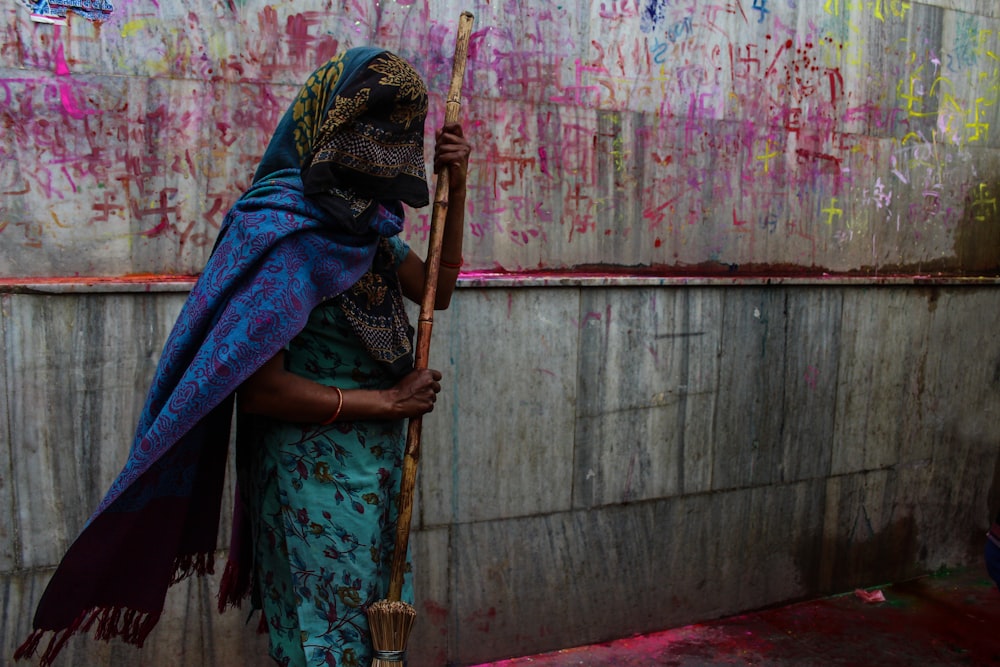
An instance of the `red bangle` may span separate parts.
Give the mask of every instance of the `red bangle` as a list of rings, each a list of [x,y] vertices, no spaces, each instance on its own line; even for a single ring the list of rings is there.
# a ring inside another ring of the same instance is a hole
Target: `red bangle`
[[[456,263],[447,262],[443,258],[439,262],[440,266],[445,268],[452,269],[459,269],[463,266],[464,262],[464,258],[460,258],[460,260]]]
[[[332,387],[337,391],[339,399],[337,408],[331,416],[326,420],[320,423],[322,425],[328,425],[336,421],[340,414],[343,406],[343,394],[342,390],[338,387]]]

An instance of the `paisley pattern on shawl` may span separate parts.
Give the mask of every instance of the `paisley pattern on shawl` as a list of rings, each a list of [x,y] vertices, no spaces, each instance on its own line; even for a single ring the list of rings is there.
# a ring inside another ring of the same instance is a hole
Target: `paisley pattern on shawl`
[[[312,309],[321,302],[338,295],[357,282],[372,264],[378,236],[394,236],[402,230],[402,216],[381,207],[368,237],[339,234],[319,221],[325,217],[301,193],[301,181],[291,169],[256,184],[235,204],[223,226],[215,251],[181,312],[165,346],[151,391],[137,428],[136,439],[128,463],[96,511],[97,515],[123,496],[125,490],[146,470],[166,444],[177,440],[266,361],[274,355],[303,328]]]

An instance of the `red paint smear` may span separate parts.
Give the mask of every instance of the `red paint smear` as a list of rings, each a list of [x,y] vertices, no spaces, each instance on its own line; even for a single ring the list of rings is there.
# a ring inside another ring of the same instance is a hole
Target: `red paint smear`
[[[995,664],[1000,644],[991,629],[1000,621],[997,591],[978,566],[943,577],[933,576],[895,584],[886,589],[887,604],[870,605],[848,595],[805,602],[647,634],[533,656],[481,664],[477,667],[508,667],[531,664],[548,667],[587,665],[594,667],[647,667],[653,665],[713,665],[748,664],[793,667],[803,664],[875,665],[885,666]]]
[[[526,272],[478,271],[463,271],[460,276],[464,281],[485,280],[531,281],[538,280],[568,280],[647,278],[657,278],[682,280],[699,279],[719,280],[728,284],[755,283],[763,279],[783,279],[808,278],[833,282],[851,280],[867,284],[889,283],[901,280],[918,284],[951,284],[960,282],[995,285],[997,278],[990,276],[888,274],[875,276],[863,274],[820,274],[804,272],[792,273],[753,273],[733,275],[723,275],[718,272],[637,272],[633,266],[630,272],[538,271]],[[165,283],[169,284],[194,283],[198,278],[198,274],[183,275],[177,274],[155,274],[150,273],[115,276],[40,276],[0,277],[0,290],[45,285],[125,285]],[[596,319],[601,319],[601,314],[594,314]]]
[[[506,271],[502,269],[461,271],[461,279],[486,281],[493,280],[524,281],[549,280],[558,281],[627,279],[716,280],[729,284],[802,279],[835,283],[845,281],[872,284],[904,282],[924,284],[974,283],[995,284],[1000,277],[1000,271],[965,274],[957,272],[930,272],[910,273],[904,270],[894,271],[878,271],[828,272],[787,265],[732,265],[716,262],[697,265],[659,266],[602,266],[598,268],[590,265],[573,268]]]
[[[120,284],[125,285],[165,283],[173,284],[188,283],[193,284],[197,279],[197,275],[140,274],[139,274],[130,274],[121,276],[70,276],[36,277],[0,278],[0,288],[25,287],[51,285],[72,285],[76,284],[95,285],[113,285]]]
[[[445,625],[447,622],[448,610],[444,605],[432,600],[425,600],[423,604],[424,611],[430,616],[430,620],[433,624],[440,625]]]

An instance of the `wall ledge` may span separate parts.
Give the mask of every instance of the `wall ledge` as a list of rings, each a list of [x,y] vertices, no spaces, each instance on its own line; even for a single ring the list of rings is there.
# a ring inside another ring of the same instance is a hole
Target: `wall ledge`
[[[1000,276],[907,275],[866,276],[827,274],[805,276],[775,275],[765,276],[721,275],[691,276],[642,276],[572,273],[502,273],[469,272],[459,275],[458,288],[601,287],[672,287],[695,286],[728,287],[790,286],[849,287],[886,286],[1000,286]],[[197,276],[155,276],[89,277],[74,276],[46,278],[31,277],[17,278],[0,278],[0,294],[75,294],[98,293],[181,293],[190,291],[196,280]]]

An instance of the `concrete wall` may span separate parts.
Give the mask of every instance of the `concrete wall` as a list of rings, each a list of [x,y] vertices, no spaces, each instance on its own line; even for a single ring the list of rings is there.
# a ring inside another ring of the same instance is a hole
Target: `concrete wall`
[[[0,576],[4,590],[0,650],[7,656],[29,627],[31,612],[54,566],[119,469],[163,341],[232,201],[242,192],[284,107],[316,64],[345,47],[378,43],[410,59],[429,82],[432,131],[442,112],[458,13],[476,13],[462,118],[476,148],[471,171],[465,279],[450,311],[438,317],[432,359],[450,378],[436,413],[426,421],[415,536],[420,607],[411,665],[460,665],[619,636],[974,562],[990,513],[1000,502],[998,459],[1000,192],[1000,6],[992,0],[726,0],[458,1],[384,0],[123,0],[100,22],[71,15],[64,25],[34,21],[25,0],[0,5],[0,458]],[[74,640],[59,664],[206,667],[267,664],[263,642],[239,613],[214,613],[214,581],[195,580],[172,589],[167,612],[145,650]],[[427,211],[410,212],[405,237],[419,249],[427,234]]]
[[[1000,291],[989,285],[664,284],[660,281],[514,287],[467,280],[450,310],[436,318],[432,364],[446,372],[446,387],[434,413],[427,418],[415,518],[419,623],[410,644],[412,665],[461,665],[628,635],[786,601],[907,578],[940,568],[978,562],[991,499],[1000,494],[1000,339]],[[0,648],[6,656],[28,629],[31,612],[55,564],[119,469],[161,343],[183,299],[184,293],[7,293],[0,298],[4,400],[1,404],[0,547],[4,608]],[[240,612],[214,612],[215,581],[194,580],[170,589],[166,614],[145,649],[74,639],[59,665],[207,667],[268,664],[263,640]]]

